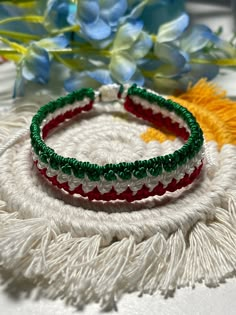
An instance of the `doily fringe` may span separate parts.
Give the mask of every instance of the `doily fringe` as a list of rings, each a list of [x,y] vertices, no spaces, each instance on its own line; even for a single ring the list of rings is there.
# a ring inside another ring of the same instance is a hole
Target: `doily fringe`
[[[102,309],[112,308],[124,292],[138,291],[142,294],[147,293],[152,294],[159,290],[163,295],[167,295],[178,287],[193,286],[198,282],[203,282],[209,286],[217,286],[236,271],[236,204],[235,190],[222,197],[222,208],[217,208],[214,220],[207,222],[198,222],[185,236],[180,229],[166,238],[160,231],[150,238],[138,243],[132,237],[113,242],[107,246],[103,245],[101,236],[97,235],[90,237],[75,237],[70,233],[61,234],[49,220],[39,218],[33,219],[24,219],[18,218],[17,213],[9,213],[3,209],[7,206],[1,201],[0,224],[0,260],[3,267],[14,271],[14,274],[36,279],[42,285],[49,284],[44,292],[47,297],[65,299],[67,303],[80,307],[90,302],[100,302]]]

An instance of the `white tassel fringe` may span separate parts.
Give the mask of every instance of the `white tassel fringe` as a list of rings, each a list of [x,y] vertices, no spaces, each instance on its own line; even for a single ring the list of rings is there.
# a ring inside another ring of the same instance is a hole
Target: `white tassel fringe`
[[[76,238],[69,233],[61,234],[46,219],[17,219],[17,213],[0,212],[0,264],[5,268],[13,270],[15,274],[22,274],[28,278],[41,277],[48,282],[47,295],[53,298],[63,298],[69,303],[80,307],[90,302],[99,301],[103,308],[113,307],[116,300],[125,292],[137,291],[152,294],[158,290],[166,295],[177,287],[182,287],[188,285],[194,286],[196,282],[203,281],[210,286],[216,286],[236,270],[236,203],[231,194],[228,198],[228,209],[217,208],[215,219],[210,222],[198,222],[185,236],[180,229],[166,238],[160,232],[138,244],[132,236],[112,243],[105,247],[103,246],[99,235]]]

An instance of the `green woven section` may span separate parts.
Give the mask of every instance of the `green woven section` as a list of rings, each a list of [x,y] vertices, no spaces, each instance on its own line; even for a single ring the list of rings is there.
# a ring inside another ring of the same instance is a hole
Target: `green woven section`
[[[61,108],[76,101],[80,101],[87,97],[94,101],[95,95],[93,89],[83,89],[76,91],[49,103],[40,108],[36,115],[33,117],[30,129],[31,133],[31,141],[34,151],[42,162],[48,164],[52,169],[59,170],[66,174],[74,176],[81,179],[87,176],[92,181],[99,181],[101,176],[108,181],[118,180],[118,177],[124,180],[130,180],[132,176],[139,179],[145,178],[149,173],[153,176],[161,175],[163,171],[170,172],[175,170],[180,166],[186,163],[188,159],[192,159],[201,149],[204,140],[202,131],[193,115],[185,108],[171,100],[167,100],[134,85],[128,89],[128,96],[135,95],[140,97],[160,107],[174,112],[184,120],[190,129],[191,133],[187,143],[183,147],[171,154],[146,160],[136,161],[133,163],[127,163],[109,164],[101,166],[87,162],[82,162],[72,158],[65,158],[56,154],[54,150],[48,147],[43,141],[40,134],[40,125],[49,113],[53,113],[57,109]]]

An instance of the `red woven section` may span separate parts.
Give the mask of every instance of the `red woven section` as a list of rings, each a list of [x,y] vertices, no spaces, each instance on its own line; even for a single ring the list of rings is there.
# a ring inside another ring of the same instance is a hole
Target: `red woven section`
[[[38,169],[43,176],[55,186],[66,191],[72,195],[76,194],[80,195],[84,197],[88,197],[89,200],[101,200],[105,201],[118,200],[125,200],[129,202],[132,202],[136,200],[140,200],[148,197],[157,195],[159,196],[163,195],[167,192],[173,192],[177,190],[187,186],[191,184],[199,175],[203,166],[203,160],[201,164],[197,169],[196,167],[191,174],[187,174],[178,182],[174,179],[169,183],[167,187],[164,188],[162,183],[159,182],[157,186],[151,191],[149,191],[148,187],[144,184],[142,188],[135,193],[128,187],[125,191],[119,194],[115,191],[114,187],[107,193],[101,194],[96,186],[91,192],[84,192],[81,184],[72,191],[71,192],[67,182],[63,183],[59,183],[56,176],[52,177],[48,177],[46,173],[46,169]],[[36,167],[38,161],[35,161]]]
[[[92,109],[93,105],[93,101],[89,101],[91,102],[82,107],[79,107],[72,110],[69,110],[63,114],[61,114],[51,120],[43,127],[42,132],[42,138],[45,139],[48,135],[49,132],[55,128],[61,123],[65,121],[66,119],[70,119],[81,113],[83,111],[89,111]]]
[[[136,117],[141,118],[147,121],[152,123],[153,125],[159,129],[166,129],[170,132],[181,138],[185,141],[187,141],[189,137],[189,133],[185,128],[181,127],[180,126],[177,122],[173,123],[171,119],[169,117],[165,117],[160,113],[155,113],[150,109],[146,109],[142,107],[142,105],[134,103],[131,98],[127,96],[124,104],[124,108],[129,112],[135,115]]]

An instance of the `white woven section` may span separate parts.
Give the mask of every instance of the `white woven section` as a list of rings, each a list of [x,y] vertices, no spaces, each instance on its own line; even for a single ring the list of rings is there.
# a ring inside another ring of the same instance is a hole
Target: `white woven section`
[[[116,101],[118,98],[118,93],[120,89],[120,85],[116,84],[112,84],[108,85],[102,86],[99,88],[99,93],[101,100],[101,101],[105,102],[109,102]]]

